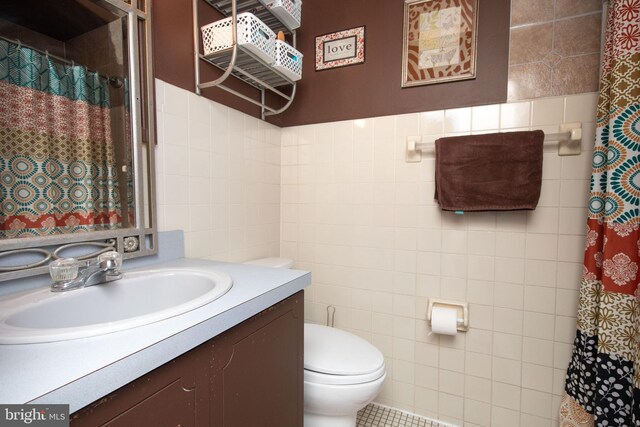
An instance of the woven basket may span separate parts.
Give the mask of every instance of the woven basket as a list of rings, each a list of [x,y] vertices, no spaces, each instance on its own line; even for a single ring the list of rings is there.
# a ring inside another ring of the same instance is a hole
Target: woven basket
[[[301,19],[302,0],[260,0],[265,6],[271,9],[272,13],[290,29],[293,30],[300,27]]]
[[[271,29],[254,15],[248,12],[237,15],[237,44],[250,51],[266,63],[271,64],[275,55],[275,34]],[[231,17],[229,17],[201,27],[201,30],[203,42],[204,54],[208,55],[228,49],[232,47]]]
[[[275,44],[275,61],[272,65],[272,67],[292,81],[296,81],[300,79],[302,74],[302,67],[303,55],[297,50],[286,43],[276,39]]]

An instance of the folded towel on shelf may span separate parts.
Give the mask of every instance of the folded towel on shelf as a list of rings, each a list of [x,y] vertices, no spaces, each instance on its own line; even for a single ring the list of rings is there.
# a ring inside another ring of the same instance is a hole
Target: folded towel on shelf
[[[539,199],[541,186],[544,133],[540,130],[530,131],[499,133],[440,138],[435,142],[436,162],[435,170],[436,180],[436,192],[435,197],[443,210],[460,211],[478,211],[535,209]]]

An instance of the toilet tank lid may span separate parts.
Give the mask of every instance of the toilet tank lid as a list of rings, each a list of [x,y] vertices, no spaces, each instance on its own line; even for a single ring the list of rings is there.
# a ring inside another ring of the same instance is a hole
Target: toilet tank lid
[[[293,260],[288,258],[272,257],[267,257],[269,258],[264,258],[248,261],[243,264],[245,264],[276,268],[291,268],[293,265]]]
[[[379,370],[384,364],[384,358],[381,352],[374,346],[363,338],[342,330],[321,325],[305,323],[304,340],[304,368],[316,372],[335,375],[364,375]]]

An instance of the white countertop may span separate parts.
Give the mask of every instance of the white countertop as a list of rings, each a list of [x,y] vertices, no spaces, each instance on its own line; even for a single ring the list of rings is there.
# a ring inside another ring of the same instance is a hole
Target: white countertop
[[[225,295],[204,306],[178,316],[129,330],[88,338],[51,343],[8,345],[0,345],[0,404],[51,403],[69,404],[71,413],[81,408],[227,330],[256,314],[303,289],[310,284],[311,277],[309,272],[183,258],[155,265],[151,267],[192,267],[200,269],[217,269],[227,273],[233,278],[233,286]]]

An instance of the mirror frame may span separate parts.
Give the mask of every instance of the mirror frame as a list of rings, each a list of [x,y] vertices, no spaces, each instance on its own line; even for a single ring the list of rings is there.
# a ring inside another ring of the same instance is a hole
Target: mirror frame
[[[47,273],[49,261],[65,256],[58,254],[64,251],[74,252],[71,256],[82,259],[94,257],[99,253],[108,250],[117,250],[126,259],[157,254],[157,232],[155,210],[155,164],[154,160],[156,140],[155,117],[155,90],[152,55],[151,0],[101,0],[106,6],[127,14],[129,77],[131,92],[132,146],[134,173],[135,217],[134,227],[119,229],[47,236],[18,238],[0,240],[0,257],[23,258],[25,253],[40,253],[43,260],[33,261],[26,261],[22,264],[0,267],[0,282],[25,277]],[[143,170],[143,144],[145,133],[147,137],[147,175]],[[148,215],[145,211],[145,187],[147,185]],[[143,64],[145,68],[144,78],[140,70]],[[78,254],[78,247],[88,248]],[[147,217],[149,226],[144,226]],[[141,56],[141,46],[145,51]]]

